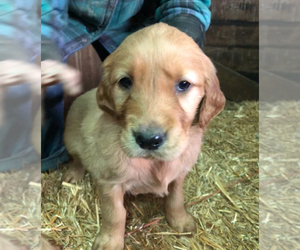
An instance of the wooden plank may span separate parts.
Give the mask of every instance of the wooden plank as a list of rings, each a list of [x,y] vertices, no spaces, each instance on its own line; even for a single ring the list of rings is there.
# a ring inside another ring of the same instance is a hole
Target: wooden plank
[[[283,100],[290,101],[292,100],[299,101],[300,95],[300,84],[274,74],[267,71],[261,70],[260,71],[260,85],[259,89],[260,95],[260,101],[275,102]]]
[[[259,49],[236,48],[213,47],[208,46],[204,48],[204,51],[208,57],[209,57],[213,60],[235,71],[251,72],[255,73],[258,72],[259,66]]]
[[[292,24],[285,26],[276,26],[264,24],[260,24],[259,29],[259,45],[262,46],[299,46],[300,44],[300,25],[292,25]]]
[[[286,72],[286,73],[290,72],[291,73],[299,73],[300,67],[299,68],[300,62],[300,47],[299,49],[295,48],[282,48],[260,47],[260,68],[265,70],[272,71]]]
[[[77,52],[69,58],[68,63],[69,64],[74,67],[79,69],[81,72],[83,81],[84,91],[87,91],[93,88],[98,86],[99,83],[101,78],[100,69],[101,62],[96,52],[93,48],[92,45],[90,45]]]
[[[206,33],[206,45],[209,46],[259,46],[259,29],[258,24],[251,26],[226,25],[216,25],[212,24]]]
[[[92,45],[90,45],[73,54],[68,60],[68,64],[80,70],[82,76],[83,92],[86,92],[93,88],[97,87],[99,85],[101,77],[101,72],[100,70],[101,62],[96,52],[93,48]],[[74,97],[65,96],[65,115],[66,115],[72,103],[75,99]]]
[[[79,59],[80,55],[80,51],[77,51],[68,58],[67,64],[77,69],[80,69],[80,64]]]
[[[299,86],[300,84],[300,71],[294,73],[288,72],[273,71],[272,73],[281,77],[289,80],[298,84]],[[300,94],[299,96],[299,101],[300,99]]]
[[[212,20],[226,20],[237,21],[258,22],[259,20],[259,0],[214,0],[211,4]]]
[[[248,100],[258,100],[259,98],[259,88],[257,83],[240,74],[225,67],[221,64],[215,61],[213,61],[214,64],[217,70],[217,75],[219,79],[221,89],[227,99],[238,102]]]
[[[266,21],[264,20],[273,21],[296,22],[300,22],[300,4],[299,0],[261,0],[259,5],[260,17],[260,21]]]
[[[253,81],[257,83],[259,83],[259,74],[258,70],[257,72],[250,72],[236,71],[238,73]]]

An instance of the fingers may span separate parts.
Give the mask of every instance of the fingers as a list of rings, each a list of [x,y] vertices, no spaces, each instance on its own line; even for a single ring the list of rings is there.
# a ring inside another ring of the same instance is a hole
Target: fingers
[[[64,70],[66,66],[57,61],[51,60],[46,60],[41,62],[41,81],[42,87],[45,87],[53,85],[59,82],[58,74],[64,71]]]
[[[31,74],[31,69],[33,66],[23,61],[11,60],[6,60],[4,61],[0,61],[0,87],[7,87],[17,85],[21,83],[24,83],[26,74]]]
[[[81,93],[82,89],[81,80],[81,75],[79,71],[73,68],[58,61],[50,60],[46,60],[41,62],[41,68],[34,64],[31,64],[23,61],[11,60],[7,60],[3,61],[0,61],[0,87],[8,87],[20,84],[25,82],[31,85],[32,92],[37,94],[41,92],[41,87],[44,88],[58,83],[62,83],[64,90],[66,94],[75,96]]]
[[[58,83],[62,83],[65,93],[69,95],[76,95],[80,94],[82,90],[81,79],[81,75],[79,71],[67,65],[61,63],[57,61],[50,60],[46,60],[41,63],[41,66],[42,88],[53,85]]]

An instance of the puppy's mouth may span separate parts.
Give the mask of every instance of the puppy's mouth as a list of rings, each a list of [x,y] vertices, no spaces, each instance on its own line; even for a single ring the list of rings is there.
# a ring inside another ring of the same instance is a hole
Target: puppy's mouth
[[[134,151],[132,151],[124,150],[128,157],[133,158],[142,158],[150,160],[170,161],[171,161],[177,157],[177,153],[176,155],[172,154],[172,155],[167,154],[163,154],[161,151],[143,150],[138,149]]]
[[[178,147],[174,146],[175,147],[169,147],[168,142],[167,140],[164,145],[156,149],[144,149],[139,146],[134,140],[131,140],[127,142],[127,143],[123,141],[121,144],[122,148],[126,155],[130,158],[142,158],[151,160],[170,161],[171,161],[179,157],[182,151]]]

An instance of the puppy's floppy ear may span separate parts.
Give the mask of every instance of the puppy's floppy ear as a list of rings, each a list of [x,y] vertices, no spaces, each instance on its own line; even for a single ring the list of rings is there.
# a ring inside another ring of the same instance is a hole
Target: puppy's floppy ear
[[[115,110],[114,93],[113,88],[114,90],[114,84],[112,81],[111,83],[110,70],[111,72],[108,61],[110,56],[104,61],[101,76],[101,81],[98,87],[96,94],[97,103],[99,107],[99,108],[113,116],[115,116]]]
[[[207,124],[208,125],[212,118],[219,114],[223,108],[224,108],[226,99],[225,98],[220,88],[219,81],[216,74],[216,71],[212,63],[212,62],[209,61],[208,66],[209,64],[209,69],[207,72],[205,87],[205,95],[201,105],[199,116],[199,124],[202,129],[206,128]]]

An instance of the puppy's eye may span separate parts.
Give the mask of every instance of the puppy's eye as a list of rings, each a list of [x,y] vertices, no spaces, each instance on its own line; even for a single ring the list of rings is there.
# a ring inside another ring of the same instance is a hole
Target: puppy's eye
[[[189,82],[185,81],[182,81],[176,86],[176,90],[179,92],[184,92],[188,90],[190,88],[191,84]]]
[[[123,78],[119,81],[120,88],[121,87],[124,89],[129,90],[132,86],[133,84],[130,78],[125,78],[127,77]]]

